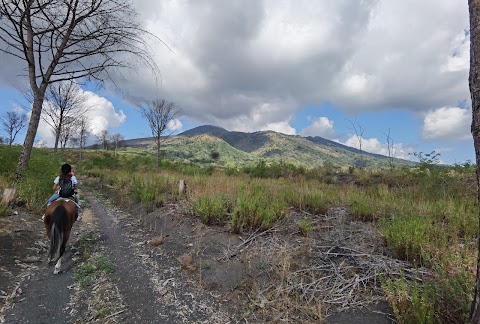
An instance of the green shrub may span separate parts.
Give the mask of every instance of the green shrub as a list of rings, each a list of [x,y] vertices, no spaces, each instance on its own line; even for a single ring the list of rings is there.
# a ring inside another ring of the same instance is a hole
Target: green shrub
[[[311,235],[313,231],[314,227],[314,225],[313,221],[309,218],[301,218],[303,219],[299,220],[297,224],[299,228],[299,230],[302,235],[307,237]]]
[[[194,211],[201,219],[204,223],[208,225],[217,224],[221,225],[225,223],[227,217],[226,212],[224,205],[224,200],[220,197],[211,197],[207,196],[199,198],[194,207]]]
[[[415,282],[412,287],[409,287],[407,281],[403,278],[394,280],[388,280],[384,286],[387,296],[387,298],[395,313],[397,321],[402,324],[413,323],[419,323],[432,324],[436,323],[434,312],[434,306],[432,302],[435,298],[435,292],[429,284],[422,288]]]
[[[244,229],[258,229],[256,228],[266,229],[270,228],[277,220],[282,218],[287,214],[288,206],[284,200],[270,193],[270,190],[263,184],[259,182],[254,182],[249,186],[241,189],[235,203],[232,214],[231,225],[232,232],[239,233]]]

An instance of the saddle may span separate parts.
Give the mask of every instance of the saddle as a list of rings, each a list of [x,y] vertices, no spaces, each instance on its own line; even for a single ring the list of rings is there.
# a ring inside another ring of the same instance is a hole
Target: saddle
[[[60,197],[55,200],[56,201],[62,201],[67,202],[71,201],[76,205],[77,209],[80,209],[80,207],[75,201],[73,196],[66,198]]]

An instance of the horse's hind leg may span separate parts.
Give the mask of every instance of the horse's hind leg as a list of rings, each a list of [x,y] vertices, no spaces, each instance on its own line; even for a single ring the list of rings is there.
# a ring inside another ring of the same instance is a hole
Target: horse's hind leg
[[[60,272],[61,264],[62,256],[60,256],[55,266],[54,270],[54,274],[58,274]]]
[[[54,274],[58,274],[60,271],[61,265],[61,261],[66,248],[66,244],[69,238],[70,234],[70,230],[64,233],[63,239],[62,243],[60,247],[60,256],[55,266],[54,273]]]

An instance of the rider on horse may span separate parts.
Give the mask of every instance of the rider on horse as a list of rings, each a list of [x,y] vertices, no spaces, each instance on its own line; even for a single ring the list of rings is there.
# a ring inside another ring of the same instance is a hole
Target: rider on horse
[[[53,188],[55,192],[48,201],[47,206],[48,206],[54,201],[60,198],[68,199],[72,199],[80,211],[80,207],[78,202],[77,187],[78,182],[76,178],[73,174],[72,169],[70,164],[62,164],[61,171],[60,175],[55,178]]]

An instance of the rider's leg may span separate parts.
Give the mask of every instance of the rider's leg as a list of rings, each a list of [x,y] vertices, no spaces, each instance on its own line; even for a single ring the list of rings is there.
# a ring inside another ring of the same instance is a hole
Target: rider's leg
[[[48,206],[53,202],[61,196],[57,193],[54,193],[50,198],[47,203],[47,207]]]

